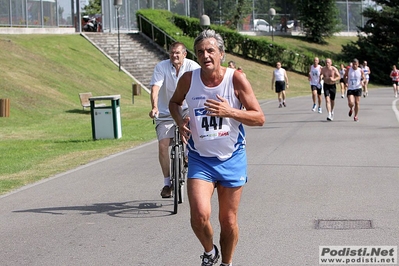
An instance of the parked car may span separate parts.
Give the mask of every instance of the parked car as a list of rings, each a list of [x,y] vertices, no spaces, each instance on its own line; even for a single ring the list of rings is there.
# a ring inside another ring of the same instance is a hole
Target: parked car
[[[254,19],[254,26],[253,30],[256,31],[265,31],[263,32],[275,31],[275,29],[271,26],[270,26],[268,22],[262,19]]]

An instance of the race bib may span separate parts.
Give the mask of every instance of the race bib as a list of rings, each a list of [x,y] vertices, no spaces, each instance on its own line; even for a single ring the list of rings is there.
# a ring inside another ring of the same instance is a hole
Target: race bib
[[[350,85],[352,86],[356,86],[358,81],[357,79],[350,79]]]
[[[211,140],[229,137],[230,133],[230,126],[223,124],[223,117],[208,116],[206,108],[196,108],[194,110],[196,127],[198,136],[201,141],[207,140]]]

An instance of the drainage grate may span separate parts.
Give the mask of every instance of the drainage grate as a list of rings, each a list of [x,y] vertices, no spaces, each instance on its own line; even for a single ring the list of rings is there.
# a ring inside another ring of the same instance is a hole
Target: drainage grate
[[[323,229],[342,230],[365,229],[371,229],[373,228],[371,220],[324,220],[320,219],[322,220],[316,220],[316,226],[315,224],[316,229]]]

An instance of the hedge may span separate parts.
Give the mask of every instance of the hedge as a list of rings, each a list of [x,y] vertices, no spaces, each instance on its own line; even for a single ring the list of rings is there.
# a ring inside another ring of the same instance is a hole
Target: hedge
[[[310,54],[298,53],[284,46],[269,42],[267,40],[241,34],[224,26],[212,25],[209,27],[219,33],[223,38],[225,42],[226,52],[234,54],[243,58],[253,60],[273,66],[278,62],[282,63],[283,67],[287,70],[293,71],[308,75],[309,67],[313,63],[314,55]],[[137,21],[142,21],[139,24],[141,32],[154,40],[158,44],[167,50],[169,43],[165,40],[164,33],[170,37],[170,42],[177,41],[184,43],[189,51],[193,52],[193,45],[195,37],[202,31],[199,19],[174,14],[166,10],[146,9],[141,9],[136,13]],[[140,19],[141,16],[146,19]]]

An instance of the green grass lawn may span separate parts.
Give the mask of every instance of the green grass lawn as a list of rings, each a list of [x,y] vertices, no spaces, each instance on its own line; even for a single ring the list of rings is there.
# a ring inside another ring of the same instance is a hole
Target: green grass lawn
[[[281,35],[283,36],[274,36],[274,41],[277,43],[283,44],[287,46],[291,49],[296,51],[300,53],[308,52],[320,57],[320,59],[330,57],[335,58],[339,54],[340,54],[342,49],[342,45],[350,43],[352,41],[356,41],[358,37],[346,36],[335,36],[327,39],[327,44],[317,44],[308,42],[304,40],[303,36],[287,36]],[[261,38],[267,38],[270,40],[270,36],[265,36]]]
[[[132,104],[132,80],[122,72],[93,46],[82,37],[75,35],[0,35],[0,98],[10,98],[10,117],[0,118],[0,195],[19,187],[56,174],[152,140],[156,137],[152,121],[149,117],[150,105],[149,95],[142,89],[142,95],[134,97],[134,104]],[[117,139],[92,141],[90,110],[81,110],[78,94],[82,92],[92,92],[94,96],[121,94],[122,139]],[[272,72],[274,68],[227,54],[226,61],[235,60],[238,66],[242,66],[259,100],[277,97],[271,89]],[[309,95],[309,84],[305,76],[290,72],[288,76],[290,80],[290,87],[287,93],[288,97]],[[298,42],[297,47],[306,47],[307,43]],[[284,42],[293,42],[291,38]],[[326,45],[325,50],[332,50]],[[280,41],[276,36],[275,42]]]
[[[132,80],[122,72],[93,46],[79,35],[59,35],[55,36],[41,35],[0,35],[0,57],[2,61],[0,65],[0,98],[10,98],[10,117],[0,119],[0,193],[4,193],[18,187],[55,174],[88,162],[132,147],[155,138],[152,121],[148,116],[149,108],[149,95],[142,90],[142,95],[134,97],[134,104],[132,104]],[[83,111],[77,93],[90,91],[95,96],[121,94],[121,113],[123,138],[116,140],[92,140],[90,110]]]

